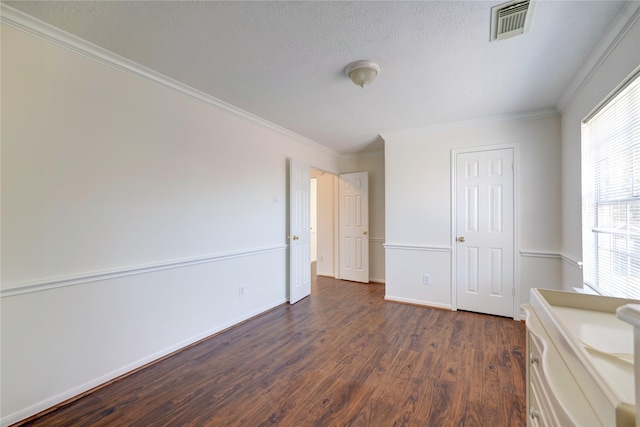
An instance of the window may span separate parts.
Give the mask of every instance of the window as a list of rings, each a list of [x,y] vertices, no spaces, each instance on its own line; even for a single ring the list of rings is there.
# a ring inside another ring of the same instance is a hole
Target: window
[[[582,131],[582,223],[584,283],[603,295],[640,299],[640,71],[638,71],[593,113],[583,122]]]

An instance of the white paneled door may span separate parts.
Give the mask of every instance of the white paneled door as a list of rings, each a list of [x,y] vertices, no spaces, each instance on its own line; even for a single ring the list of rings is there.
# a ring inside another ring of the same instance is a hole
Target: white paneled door
[[[290,198],[289,211],[289,252],[290,260],[289,283],[289,303],[293,304],[311,294],[310,238],[310,166],[295,160],[291,159],[289,173]]]
[[[340,255],[340,278],[346,280],[369,283],[369,254],[368,213],[368,172],[358,172],[358,173],[340,174],[339,179],[339,231],[340,243],[339,247]]]
[[[514,148],[506,148],[481,151],[455,153],[455,230],[456,296],[458,309],[510,317],[514,317],[514,210]]]

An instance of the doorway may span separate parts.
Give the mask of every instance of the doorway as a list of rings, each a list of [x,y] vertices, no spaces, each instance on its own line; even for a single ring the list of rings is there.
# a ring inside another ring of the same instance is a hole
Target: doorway
[[[336,270],[337,263],[336,258],[338,253],[336,249],[337,235],[336,213],[337,207],[337,175],[311,167],[311,174],[311,237],[312,241],[311,256],[313,269],[311,274],[332,277],[337,277]]]
[[[324,276],[368,283],[368,197],[367,172],[337,175],[291,160],[290,165],[290,209],[289,218],[290,235],[289,243],[290,249],[289,272],[289,299],[292,304],[310,294],[311,287],[317,276]],[[354,246],[352,259],[363,261],[354,265],[366,264],[366,269],[358,269],[365,272],[363,278],[342,277],[340,268],[343,263],[339,257],[342,252],[340,241],[341,231],[339,225],[341,217],[339,213],[341,205],[345,212],[354,212],[353,223],[358,225],[355,229],[359,234],[359,238],[353,240],[360,243]],[[348,193],[356,202],[350,209],[346,209],[340,201],[340,194],[346,194],[344,187],[346,182],[351,182],[352,192]],[[295,187],[297,178],[301,179],[300,188]]]

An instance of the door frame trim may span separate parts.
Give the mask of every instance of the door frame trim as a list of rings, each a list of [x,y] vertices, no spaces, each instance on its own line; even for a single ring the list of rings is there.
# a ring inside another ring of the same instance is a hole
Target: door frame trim
[[[451,175],[450,179],[451,183],[450,202],[451,200],[451,237],[450,242],[452,250],[451,265],[451,309],[456,312],[458,308],[457,299],[457,266],[456,261],[457,257],[456,232],[456,165],[457,155],[460,154],[507,149],[513,149],[514,175],[513,173],[514,209],[513,227],[514,232],[513,239],[513,264],[514,268],[513,275],[513,284],[515,292],[513,302],[513,316],[514,320],[520,320],[520,297],[521,293],[520,284],[520,264],[518,255],[519,236],[520,232],[519,227],[520,210],[519,195],[519,143],[510,143],[482,146],[474,146],[462,148],[451,149],[450,168]]]

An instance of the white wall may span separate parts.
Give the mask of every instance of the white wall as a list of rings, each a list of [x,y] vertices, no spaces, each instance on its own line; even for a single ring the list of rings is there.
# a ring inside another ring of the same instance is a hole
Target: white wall
[[[610,29],[609,33],[602,41],[600,47],[577,76],[574,83],[579,88],[561,108],[562,118],[562,250],[570,259],[581,260],[582,255],[581,220],[581,122],[587,115],[636,69],[640,66],[640,3],[634,2],[618,19]],[[582,271],[566,262],[563,266],[563,283],[566,290],[583,285]]]
[[[2,23],[1,209],[2,247],[1,353],[2,425],[15,422],[190,343],[286,301],[286,165],[289,156],[328,170],[338,170],[337,154],[251,116],[217,104],[146,71],[143,78],[117,65],[89,58],[97,51],[75,52],[45,39],[58,37],[54,31],[34,25],[35,31],[44,31],[44,39]],[[238,285],[245,287],[245,297],[238,296]]]
[[[370,280],[376,282],[385,283],[385,255],[383,245],[385,241],[385,175],[384,152],[376,152],[367,154],[347,156],[343,157],[340,162],[340,169],[341,173],[363,172],[368,172],[369,180],[369,247]]]
[[[451,149],[505,144],[517,144],[519,152],[517,163],[518,187],[518,253],[523,250],[527,256],[517,256],[521,273],[517,279],[517,286],[520,291],[520,302],[528,302],[528,290],[532,287],[560,288],[560,238],[560,119],[556,114],[542,114],[538,116],[478,122],[382,135],[385,139],[386,257],[386,298],[395,300],[446,308],[452,308],[452,287],[451,266],[453,254],[451,244]],[[432,284],[428,286],[421,283],[423,273],[431,274]]]

